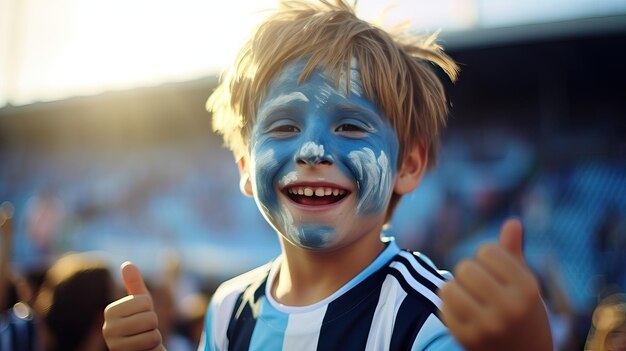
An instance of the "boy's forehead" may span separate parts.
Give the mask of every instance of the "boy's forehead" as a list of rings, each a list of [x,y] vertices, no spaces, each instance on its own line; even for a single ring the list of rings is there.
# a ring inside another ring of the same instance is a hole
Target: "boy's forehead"
[[[289,89],[295,89],[305,83],[310,83],[308,87],[315,86],[318,90],[311,90],[307,93],[321,93],[330,90],[345,97],[349,88],[350,93],[359,96],[363,96],[363,88],[360,71],[356,60],[352,59],[349,72],[343,70],[339,72],[339,77],[338,81],[331,71],[322,67],[316,67],[308,77],[303,81],[299,83],[302,73],[308,62],[306,59],[298,59],[287,64],[279,71],[270,82],[268,89],[268,97],[270,98],[274,95],[281,95],[288,92]],[[345,80],[349,74],[349,82]]]

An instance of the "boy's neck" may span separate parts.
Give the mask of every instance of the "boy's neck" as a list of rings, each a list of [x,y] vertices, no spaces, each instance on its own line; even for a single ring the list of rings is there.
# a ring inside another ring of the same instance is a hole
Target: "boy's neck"
[[[379,235],[369,235],[345,247],[329,252],[307,250],[295,246],[281,237],[281,243],[283,255],[279,270],[272,285],[272,295],[277,302],[290,306],[304,306],[316,303],[331,295],[366,268],[384,250],[385,245],[380,239]]]

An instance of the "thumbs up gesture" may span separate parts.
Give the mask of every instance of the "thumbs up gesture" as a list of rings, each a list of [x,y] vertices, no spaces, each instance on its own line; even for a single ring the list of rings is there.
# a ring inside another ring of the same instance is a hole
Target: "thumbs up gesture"
[[[104,310],[105,321],[103,327],[103,335],[108,348],[112,351],[124,351],[145,350],[164,351],[161,335],[158,329],[158,320],[153,305],[152,299],[137,266],[129,262],[124,262],[121,267],[121,272],[124,284],[129,295],[110,304]]]
[[[468,350],[552,350],[552,340],[546,312],[540,294],[538,282],[524,260],[523,251],[523,234],[522,225],[518,220],[510,219],[505,222],[501,230],[498,243],[492,243],[481,246],[474,257],[460,262],[454,269],[455,279],[443,285],[438,293],[442,301],[441,317],[453,336]]]

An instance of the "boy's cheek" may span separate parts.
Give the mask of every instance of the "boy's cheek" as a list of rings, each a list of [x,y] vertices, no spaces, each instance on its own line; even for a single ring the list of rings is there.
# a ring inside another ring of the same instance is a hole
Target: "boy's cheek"
[[[295,162],[290,162],[293,158],[292,152],[286,147],[269,147],[262,150],[255,155],[253,170],[253,187],[255,190],[255,196],[265,209],[275,211],[279,210],[279,195],[277,187],[282,183],[288,182],[290,178],[293,178],[295,171]]]
[[[378,151],[377,155],[375,151],[368,148],[364,148],[360,150],[353,151],[348,154],[346,159],[353,174],[354,174],[358,184],[357,205],[357,212],[361,215],[367,215],[379,213],[385,210],[391,190],[392,183],[394,176],[392,162],[384,151]]]

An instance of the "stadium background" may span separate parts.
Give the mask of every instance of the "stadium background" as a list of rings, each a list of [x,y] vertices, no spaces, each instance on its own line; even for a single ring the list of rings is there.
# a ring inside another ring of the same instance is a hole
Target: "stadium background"
[[[462,66],[459,83],[446,85],[452,108],[438,167],[425,177],[422,187],[403,199],[389,231],[403,246],[426,253],[443,268],[451,268],[461,258],[472,254],[481,242],[495,239],[499,226],[507,215],[520,216],[526,225],[526,257],[542,279],[548,301],[555,315],[574,321],[571,330],[579,344],[589,330],[589,317],[599,299],[611,292],[626,291],[626,93],[626,7],[619,2],[606,1],[607,13],[582,13],[565,18],[546,18],[488,25],[448,23],[441,34],[441,43]],[[198,74],[134,87],[92,91],[48,99],[35,96],[32,101],[12,101],[8,87],[3,91],[6,104],[0,110],[0,200],[13,204],[15,235],[11,263],[24,272],[40,270],[68,251],[99,251],[115,267],[128,258],[139,264],[149,276],[158,279],[175,261],[187,291],[200,290],[210,294],[216,283],[267,261],[279,253],[278,242],[250,199],[239,193],[235,162],[213,132],[203,104],[218,80],[215,69]],[[476,6],[486,8],[490,1],[476,1]],[[7,64],[5,79],[14,74]]]

